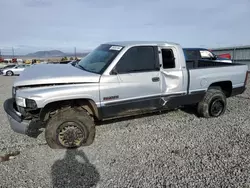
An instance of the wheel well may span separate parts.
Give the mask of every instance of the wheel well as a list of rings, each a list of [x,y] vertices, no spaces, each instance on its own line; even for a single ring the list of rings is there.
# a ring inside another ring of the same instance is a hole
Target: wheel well
[[[232,82],[230,81],[224,81],[220,82],[217,82],[210,85],[209,88],[214,87],[220,87],[226,96],[226,97],[230,97],[232,92]]]
[[[13,75],[13,71],[9,70],[5,72],[7,73],[6,74],[9,72],[11,72]]]
[[[73,100],[66,100],[53,102],[48,104],[43,108],[41,109],[40,114],[40,120],[44,121],[48,120],[51,114],[56,113],[57,110],[65,108],[70,108],[75,107],[83,109],[85,109],[93,118],[98,119],[100,118],[97,107],[94,101],[90,99],[75,99]]]

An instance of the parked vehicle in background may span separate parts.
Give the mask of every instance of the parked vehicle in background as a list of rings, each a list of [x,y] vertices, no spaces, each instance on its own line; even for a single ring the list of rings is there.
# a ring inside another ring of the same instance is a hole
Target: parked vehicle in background
[[[207,60],[213,62],[217,62],[232,63],[232,61],[231,59],[223,58],[214,54],[210,50],[202,48],[183,48],[184,53],[186,60],[190,61],[197,60]]]
[[[12,63],[17,63],[20,64],[25,62],[22,60],[22,59],[12,58]]]
[[[201,60],[187,61],[184,56],[183,50],[180,44],[164,42],[133,42],[115,42],[103,44],[91,52],[74,66],[68,65],[38,65],[28,68],[15,80],[12,90],[12,96],[3,103],[11,128],[16,132],[34,137],[40,128],[45,128],[45,137],[48,144],[51,148],[72,148],[91,145],[95,137],[95,122],[109,119],[177,108],[186,105],[194,105],[197,109],[197,113],[200,117],[213,118],[223,115],[227,107],[227,98],[243,93],[246,88],[248,66],[243,64],[212,62],[208,60]]]
[[[48,64],[48,62],[46,61],[42,61],[38,64]]]
[[[12,65],[7,65],[1,68],[0,69],[0,74],[3,74],[3,70],[15,67],[17,65],[15,64],[10,64]]]
[[[54,61],[50,61],[46,64],[59,64],[59,62]]]
[[[70,64],[74,66],[81,60],[74,60],[68,63],[69,64]]]
[[[19,65],[15,65],[14,67],[4,69],[2,72],[2,74],[7,76],[20,75],[20,73],[24,71],[24,70],[31,65],[27,64],[17,64]]]
[[[231,54],[229,53],[225,53],[227,54],[218,54],[217,56],[220,58],[228,59],[231,60]]]
[[[68,60],[64,60],[66,61],[60,61],[59,64],[67,64],[72,61]]]

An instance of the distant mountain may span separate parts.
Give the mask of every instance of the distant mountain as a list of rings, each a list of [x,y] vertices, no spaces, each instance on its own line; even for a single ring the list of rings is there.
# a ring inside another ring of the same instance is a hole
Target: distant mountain
[[[86,51],[82,52],[77,52],[76,54],[72,53],[66,53],[59,50],[50,50],[48,51],[39,51],[32,53],[30,53],[26,55],[15,55],[15,58],[34,59],[45,59],[54,58],[71,57],[75,57],[75,54],[78,57],[85,57],[91,50]],[[2,55],[2,58],[10,59],[14,57],[11,55]]]
[[[89,52],[79,52],[75,54],[73,53],[65,53],[59,50],[51,50],[49,51],[38,51],[34,53],[30,53],[26,55],[24,55],[24,57],[28,57],[43,58],[60,57],[74,57],[76,55],[78,57],[82,57],[86,56]]]
[[[65,53],[59,50],[52,50],[48,51],[38,51],[34,53],[30,53],[24,56],[29,57],[43,58],[50,57],[61,57],[66,55]]]

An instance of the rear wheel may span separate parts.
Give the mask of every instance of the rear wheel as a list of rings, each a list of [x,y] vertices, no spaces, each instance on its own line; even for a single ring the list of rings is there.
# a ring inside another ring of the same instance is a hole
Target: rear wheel
[[[7,71],[6,74],[8,76],[13,76],[15,74],[11,71]]]
[[[95,136],[95,125],[91,118],[86,111],[77,109],[69,109],[67,110],[62,110],[53,116],[51,118],[48,122],[45,131],[45,137],[46,141],[50,148],[56,149],[73,148],[77,148],[83,146],[87,146],[92,144],[94,140]]]
[[[198,103],[198,105],[197,109],[199,116],[205,117],[206,118],[213,117],[217,117],[222,115],[225,113],[227,105],[226,97],[223,91],[219,88],[212,88],[208,90],[205,96],[202,101]]]

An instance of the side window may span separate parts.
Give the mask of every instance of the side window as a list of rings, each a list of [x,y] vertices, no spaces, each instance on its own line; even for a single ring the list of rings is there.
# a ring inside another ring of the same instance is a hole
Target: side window
[[[136,47],[133,47],[128,50],[119,61],[116,66],[116,69],[118,73],[125,73],[140,72],[144,72],[156,70],[156,60],[154,48],[150,46],[140,46]]]
[[[175,58],[172,50],[170,49],[163,49],[160,51],[162,51],[163,67],[163,69],[166,69],[175,68]]]

